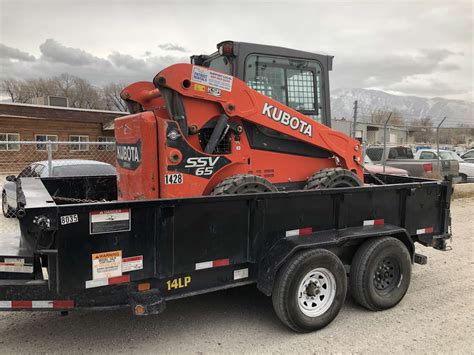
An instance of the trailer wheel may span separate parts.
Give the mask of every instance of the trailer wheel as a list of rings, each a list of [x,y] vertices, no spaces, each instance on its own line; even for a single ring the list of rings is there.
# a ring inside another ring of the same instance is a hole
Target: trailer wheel
[[[271,183],[267,180],[261,177],[253,175],[248,174],[239,175],[231,176],[225,179],[215,186],[210,195],[246,194],[252,193],[271,192],[276,192],[277,188]]]
[[[315,173],[308,179],[304,189],[318,189],[331,188],[348,187],[361,186],[362,184],[360,180],[357,175],[350,171],[342,168],[326,168],[328,169],[323,169]]]
[[[273,287],[272,300],[275,311],[280,320],[287,326],[297,332],[307,332],[321,329],[331,322],[338,314],[344,302],[347,288],[347,278],[343,264],[334,253],[321,249],[314,249],[297,254],[282,267],[278,273]]]
[[[15,212],[14,211],[8,204],[6,193],[7,192],[3,191],[2,196],[2,209],[3,215],[7,218],[12,218],[15,216]]]
[[[392,237],[381,237],[383,238],[370,239],[363,243],[356,252],[353,258],[350,271],[350,288],[351,294],[357,303],[366,308],[373,311],[378,311],[387,309],[392,307],[399,303],[407,292],[410,283],[411,275],[411,259],[409,251],[401,241]]]

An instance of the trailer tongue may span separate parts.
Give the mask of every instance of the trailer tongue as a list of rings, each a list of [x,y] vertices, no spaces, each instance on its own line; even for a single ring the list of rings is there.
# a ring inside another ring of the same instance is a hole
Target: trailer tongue
[[[276,312],[285,324],[297,331],[308,331],[321,328],[336,316],[344,300],[347,284],[344,266],[350,270],[350,277],[351,291],[357,301],[368,308],[377,310],[392,307],[401,300],[409,285],[411,262],[425,263],[427,259],[415,253],[415,242],[444,251],[451,235],[449,214],[451,183],[446,182],[378,175],[385,185],[318,190],[228,196],[132,201],[116,201],[117,191],[114,177],[51,178],[47,179],[23,178],[19,187],[24,215],[19,221],[22,231],[17,249],[6,252],[8,241],[0,238],[0,309],[4,311],[17,310],[62,310],[113,307],[130,307],[136,315],[162,313],[168,300],[254,283],[265,295],[272,295]],[[361,286],[373,290],[373,296],[360,294]],[[366,176],[366,183],[376,183],[371,176]],[[109,202],[77,203],[100,200]],[[286,293],[294,287],[296,293]],[[380,260],[390,261],[379,265]]]

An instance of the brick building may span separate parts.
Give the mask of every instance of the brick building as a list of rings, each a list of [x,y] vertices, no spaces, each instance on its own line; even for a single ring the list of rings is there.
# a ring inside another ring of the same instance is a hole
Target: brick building
[[[114,141],[113,120],[118,117],[127,114],[122,112],[92,110],[58,107],[8,103],[0,103],[0,174],[17,173],[30,162],[46,160],[48,156],[47,148],[45,142],[61,142],[52,146],[53,159],[86,159],[99,160],[114,163],[114,145],[100,143]],[[88,142],[100,142],[95,144],[79,144]]]

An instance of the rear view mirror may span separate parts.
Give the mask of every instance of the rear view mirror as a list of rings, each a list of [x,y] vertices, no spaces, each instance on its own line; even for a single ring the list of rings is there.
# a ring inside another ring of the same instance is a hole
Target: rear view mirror
[[[17,181],[16,180],[16,176],[14,175],[9,175],[6,177],[6,181],[13,182]]]

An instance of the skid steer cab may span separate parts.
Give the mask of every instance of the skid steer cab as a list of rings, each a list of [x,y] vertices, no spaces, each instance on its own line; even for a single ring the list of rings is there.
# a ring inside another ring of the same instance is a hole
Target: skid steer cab
[[[131,115],[115,119],[119,199],[126,200],[268,192],[303,189],[360,186],[363,180],[360,143],[342,133],[330,128],[329,82],[328,72],[332,67],[333,57],[277,47],[238,42],[227,41],[218,44],[218,51],[211,55],[191,56],[191,64],[175,64],[159,72],[151,82],[136,82],[122,90],[121,97],[127,102]]]

